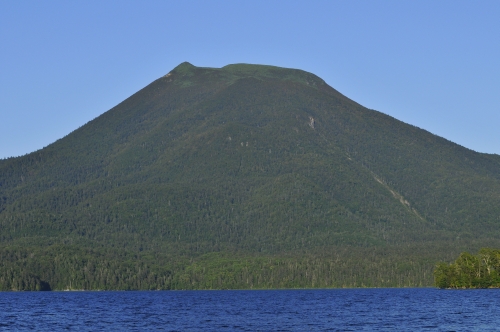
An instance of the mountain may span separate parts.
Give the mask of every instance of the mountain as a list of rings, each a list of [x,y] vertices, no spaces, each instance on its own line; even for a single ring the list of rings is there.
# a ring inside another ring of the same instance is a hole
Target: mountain
[[[260,65],[236,64],[218,68],[199,68],[185,62],[107,112],[45,148],[21,157],[0,160],[0,289],[155,289],[396,286],[431,286],[433,267],[437,261],[452,261],[461,251],[500,246],[500,156],[478,153],[376,111],[365,108],[335,90],[318,77],[305,71]]]

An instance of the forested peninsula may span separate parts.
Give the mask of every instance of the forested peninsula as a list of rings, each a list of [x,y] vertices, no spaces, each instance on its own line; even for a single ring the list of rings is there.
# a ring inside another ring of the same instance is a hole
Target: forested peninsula
[[[494,288],[500,288],[500,249],[482,248],[476,256],[466,252],[461,253],[454,263],[449,264],[441,262],[437,265],[434,272],[435,284],[438,288],[447,289]]]
[[[0,160],[0,290],[74,290],[235,289],[359,287],[406,287],[433,286],[436,261],[450,262],[463,251],[476,252],[483,247],[500,248],[500,155],[478,153],[375,110],[368,109],[338,92],[316,75],[301,70],[262,65],[234,64],[219,68],[196,67],[186,61],[103,114],[45,148],[23,156]]]

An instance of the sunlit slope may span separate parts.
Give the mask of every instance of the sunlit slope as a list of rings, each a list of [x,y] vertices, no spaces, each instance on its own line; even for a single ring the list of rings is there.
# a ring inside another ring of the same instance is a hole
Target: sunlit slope
[[[200,68],[183,63],[112,109],[44,149],[24,156],[0,161],[0,235],[2,246],[70,244],[85,247],[110,247],[193,256],[213,252],[233,252],[273,255],[284,253],[313,252],[349,246],[361,248],[412,247],[426,255],[429,248],[443,247],[454,253],[465,248],[500,244],[500,156],[476,153],[423,130],[357,104],[339,93],[315,75],[299,70],[244,64],[216,68]]]

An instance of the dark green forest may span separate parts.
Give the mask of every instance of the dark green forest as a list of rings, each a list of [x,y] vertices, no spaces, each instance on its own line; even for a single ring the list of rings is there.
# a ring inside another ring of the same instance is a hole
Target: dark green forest
[[[478,153],[376,111],[365,108],[336,91],[318,77],[305,71],[268,66],[237,64],[219,68],[200,68],[185,62],[129,98],[53,144],[25,156],[0,160],[0,290],[86,289],[187,289],[432,286],[434,265],[439,261],[451,262],[460,252],[500,246],[500,156]]]

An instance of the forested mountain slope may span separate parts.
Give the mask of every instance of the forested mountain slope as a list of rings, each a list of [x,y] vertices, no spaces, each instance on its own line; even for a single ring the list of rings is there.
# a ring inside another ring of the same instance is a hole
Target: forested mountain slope
[[[475,152],[351,101],[314,75],[303,71],[269,66],[238,64],[219,68],[199,68],[185,62],[112,109],[44,149],[16,158],[0,160],[0,233],[2,261],[0,283],[4,289],[65,288],[105,289],[299,287],[432,285],[432,268],[436,260],[450,260],[461,251],[500,245],[500,157]],[[103,280],[93,280],[99,268]]]

